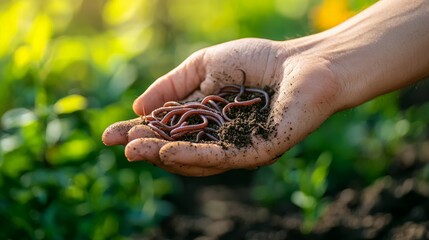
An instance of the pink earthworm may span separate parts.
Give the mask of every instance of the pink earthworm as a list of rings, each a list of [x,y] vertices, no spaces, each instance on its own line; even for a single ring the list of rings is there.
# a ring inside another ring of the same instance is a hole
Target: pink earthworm
[[[207,127],[203,129],[205,131],[212,132],[216,133],[217,131],[218,130],[210,127]]]
[[[191,104],[176,106],[162,107],[157,109],[152,112],[152,118],[154,118],[158,120],[160,120],[164,123],[167,123],[173,115],[179,114],[183,114],[179,112],[181,112],[185,109],[189,110],[194,109],[204,109],[204,110],[216,112],[216,110],[206,106],[200,103],[195,103]],[[167,113],[166,115],[162,116],[157,116],[160,114],[164,112],[168,112]],[[168,116],[166,119],[167,114]],[[179,111],[174,111],[177,110]]]
[[[221,88],[219,92],[221,93],[222,92],[229,92],[234,93],[239,92],[240,88],[240,85],[234,84],[229,84],[225,85]]]
[[[201,102],[201,104],[205,105],[206,104],[211,100],[214,101],[220,102],[226,104],[230,103],[225,99],[216,95],[208,95],[210,96],[206,96]]]
[[[216,95],[210,95],[206,97],[201,101],[201,104],[205,105],[205,104],[209,103],[212,107],[220,113],[221,111],[221,110],[218,104],[215,103],[218,102],[225,104],[226,104],[230,103],[225,99],[220,96]]]
[[[203,131],[202,131],[198,132],[198,134],[196,136],[196,140],[197,142],[201,140],[202,136],[206,135],[205,134],[205,132]]]
[[[161,107],[157,109],[156,109],[151,113],[152,117],[157,118],[163,118],[158,115],[162,115],[160,114],[167,112],[171,112],[171,111],[179,109],[183,109],[183,105],[179,105],[181,106],[171,106]]]
[[[143,119],[150,122],[151,121],[153,121],[157,119],[155,118],[150,115],[145,115],[147,116],[142,116]]]
[[[219,104],[217,104],[212,100],[208,100],[208,102],[216,111],[220,113],[221,111],[220,107],[217,105]]]
[[[170,120],[170,125],[175,125],[175,123],[177,119],[177,116],[179,115],[173,115]]]
[[[207,118],[202,115],[200,115],[200,116],[203,121],[202,123],[191,125],[181,126],[174,129],[170,131],[170,136],[172,136],[178,133],[184,132],[188,132],[187,133],[195,130],[199,130],[203,129],[208,126],[208,122]]]
[[[178,122],[174,125],[173,126],[169,126],[170,129],[174,129],[178,127],[189,117],[193,115],[202,115],[211,116],[215,118],[221,122],[222,124],[224,121],[221,116],[217,113],[215,112],[202,109],[190,109],[192,110],[188,110],[185,112],[183,114],[180,118]]]
[[[186,115],[189,114],[189,116],[196,114],[200,114],[206,116],[210,116],[215,118],[220,122],[223,124],[225,122],[223,118],[217,113],[212,111],[208,111],[203,109],[193,109],[195,110],[191,110],[181,116],[183,117],[181,118],[186,117],[185,120],[188,116]],[[180,119],[179,122],[181,121]]]
[[[172,141],[176,140],[175,139],[171,137],[162,130],[158,128],[159,127],[153,125],[154,123],[155,122],[150,122],[148,125],[153,131],[166,140]]]
[[[160,121],[161,123],[166,124],[167,124],[172,117],[178,115],[183,114],[189,111],[190,110],[192,110],[192,108],[187,108],[181,107],[183,108],[180,108],[172,110],[166,114],[164,116]]]
[[[215,110],[201,103],[193,103],[191,104],[185,104],[184,106],[189,108],[198,109],[202,109],[215,112]]]
[[[163,107],[178,106],[183,105],[181,103],[174,101],[169,101],[165,103],[164,103]]]
[[[214,141],[219,141],[219,139],[213,135],[208,133],[204,131],[200,131],[196,136],[196,140],[197,142],[201,141],[201,140],[203,136],[207,136],[210,139]]]
[[[177,139],[187,134],[191,134],[202,130],[198,129],[195,129],[197,130],[189,130],[172,134],[169,135],[172,137],[172,138]],[[181,127],[188,126],[188,123],[187,122],[183,122],[180,126]]]
[[[192,110],[191,110],[182,115],[182,116],[179,121],[180,122],[181,122],[183,117],[184,119],[188,118],[190,116],[197,114],[208,116],[211,116],[215,118],[221,122],[222,124],[224,121],[221,116],[217,113],[212,111],[208,111],[203,109],[194,109]]]
[[[173,111],[171,110],[181,109],[184,107],[188,108],[197,109],[199,108],[211,111],[215,111],[214,110],[200,103],[196,102],[191,102],[193,103],[182,104],[184,105],[171,106],[161,107],[157,109],[152,112],[152,116],[155,117],[161,113],[164,112]]]
[[[234,101],[235,102],[239,102],[239,99],[241,96],[245,91],[245,87],[242,85],[241,84],[239,93],[235,96]]]
[[[231,107],[242,106],[248,106],[259,102],[262,101],[261,98],[254,98],[256,99],[246,100],[248,101],[234,102],[230,103],[225,106],[222,111],[223,117],[228,121],[233,121],[226,115],[227,109],[228,111]]]
[[[173,127],[175,126],[169,126],[158,121],[154,121],[150,122],[152,125],[152,127],[156,127],[160,129],[161,130],[166,131],[170,131],[175,128]]]
[[[255,88],[246,88],[246,91],[250,92],[259,93],[263,95],[264,95],[265,100],[265,104],[264,105],[261,109],[262,110],[268,107],[269,103],[269,96],[267,92],[263,90]]]
[[[212,121],[216,123],[216,125],[220,126],[219,127],[223,125],[224,123],[224,122],[223,118],[217,118],[210,115],[205,115],[205,116],[207,119]],[[219,120],[221,119],[222,121]]]

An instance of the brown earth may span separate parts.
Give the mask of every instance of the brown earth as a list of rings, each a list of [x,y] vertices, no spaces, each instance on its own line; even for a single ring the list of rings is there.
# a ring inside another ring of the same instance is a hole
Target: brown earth
[[[429,239],[429,141],[407,147],[393,162],[387,175],[379,179],[369,186],[362,189],[346,188],[330,196],[332,200],[310,233],[304,234],[300,231],[303,221],[302,213],[297,207],[287,201],[276,209],[268,209],[251,200],[250,192],[252,171],[235,171],[212,177],[201,179],[183,177],[184,189],[183,195],[175,199],[171,199],[177,206],[177,212],[162,223],[157,232],[151,239],[197,239],[201,240],[218,239],[318,239],[399,239],[403,240],[420,239]]]

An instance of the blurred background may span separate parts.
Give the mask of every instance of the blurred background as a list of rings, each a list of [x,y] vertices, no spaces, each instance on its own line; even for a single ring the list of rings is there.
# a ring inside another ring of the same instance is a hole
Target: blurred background
[[[411,144],[424,144],[428,138],[429,105],[425,98],[427,88],[424,82],[405,90],[383,96],[354,109],[338,113],[330,119],[315,133],[287,153],[274,165],[253,171],[233,171],[220,177],[204,178],[185,178],[171,174],[142,162],[129,163],[123,155],[123,147],[105,147],[99,139],[103,131],[110,123],[135,117],[131,107],[133,100],[157,78],[177,65],[196,49],[247,36],[278,40],[294,38],[325,30],[341,22],[375,2],[371,0],[270,0],[263,1],[155,0],[1,0],[0,5],[0,145],[0,239],[134,239],[163,235],[163,223],[179,211],[185,212],[183,202],[192,202],[198,184],[233,185],[240,184],[249,193],[247,201],[270,212],[286,204],[296,207],[301,215],[300,232],[309,232],[337,192],[349,187],[363,188],[386,175],[393,159]],[[429,172],[427,168],[421,179],[428,179]]]

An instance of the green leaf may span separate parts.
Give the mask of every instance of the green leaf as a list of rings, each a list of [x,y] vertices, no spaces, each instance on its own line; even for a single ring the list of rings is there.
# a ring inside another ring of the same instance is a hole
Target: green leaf
[[[21,151],[14,151],[5,155],[5,156],[2,162],[0,162],[1,171],[6,175],[14,178],[19,176],[25,171],[29,170],[33,168],[33,161],[29,158],[31,157],[27,156],[25,152]]]
[[[66,114],[85,109],[87,106],[87,102],[86,98],[80,95],[74,94],[73,94],[60,99],[55,103],[54,107],[54,111],[59,114]]]

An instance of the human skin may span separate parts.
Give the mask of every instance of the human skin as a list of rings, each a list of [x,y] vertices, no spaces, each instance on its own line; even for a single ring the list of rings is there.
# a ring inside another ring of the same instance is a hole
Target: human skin
[[[382,94],[393,91],[413,83],[429,75],[429,0],[408,1],[394,0],[382,0],[349,20],[327,31],[301,38],[285,41],[274,41],[262,39],[241,39],[214,46],[197,51],[176,68],[158,79],[133,103],[135,114],[144,115],[172,100],[178,101],[188,98],[192,99],[215,93],[226,84],[241,84],[243,80],[240,69],[246,73],[246,85],[261,88],[268,85],[277,91],[272,95],[270,116],[275,124],[277,135],[267,140],[254,136],[249,147],[239,149],[233,146],[225,148],[213,143],[193,143],[181,141],[167,141],[159,138],[137,119],[115,123],[107,128],[103,135],[103,142],[107,145],[126,145],[125,154],[129,161],[145,160],[173,173],[192,176],[204,176],[216,174],[232,169],[245,168],[249,169],[271,164],[280,156],[315,130],[329,117],[338,111],[354,107]]]

